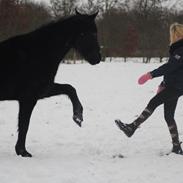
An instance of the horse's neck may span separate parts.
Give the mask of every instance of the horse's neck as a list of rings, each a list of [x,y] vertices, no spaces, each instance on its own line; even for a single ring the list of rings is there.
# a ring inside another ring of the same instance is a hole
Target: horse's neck
[[[41,31],[40,34],[40,40],[47,40],[46,42],[48,45],[49,50],[47,51],[50,51],[50,54],[53,53],[61,59],[59,60],[63,59],[63,58],[66,54],[73,46],[73,44],[77,34],[77,26],[75,22],[73,21],[65,20],[65,22],[58,22],[49,27],[44,31],[43,29],[41,34]],[[47,45],[42,45],[45,46]],[[52,45],[49,45],[50,44]]]
[[[77,35],[76,31],[77,27],[74,27],[75,24],[71,22],[70,21],[67,25],[67,22],[59,25],[59,21],[58,24],[53,25],[53,27],[48,27],[47,29],[39,30],[35,36],[36,36],[34,40],[38,41],[37,47],[35,49],[39,52],[40,56],[43,59],[39,59],[39,62],[45,66],[45,72],[48,73],[49,71],[52,76],[55,76],[56,73],[59,65],[69,50],[73,47],[73,43]]]

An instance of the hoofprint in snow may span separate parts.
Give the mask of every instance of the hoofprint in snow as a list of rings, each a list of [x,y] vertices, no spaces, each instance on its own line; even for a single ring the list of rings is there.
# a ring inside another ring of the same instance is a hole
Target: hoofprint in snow
[[[56,77],[56,82],[63,83],[69,83],[76,87],[80,99],[84,108],[84,121],[81,129],[72,120],[72,108],[71,103],[66,96],[55,97],[39,101],[32,115],[27,141],[28,147],[26,148],[34,154],[33,158],[29,159],[15,156],[14,148],[17,134],[16,132],[18,105],[15,101],[11,102],[1,102],[0,107],[0,132],[1,136],[0,141],[1,146],[0,151],[0,182],[3,183],[11,182],[16,183],[38,183],[42,182],[47,183],[107,183],[160,183],[164,182],[169,183],[182,183],[183,156],[172,154],[168,156],[162,156],[171,150],[171,141],[167,126],[163,118],[163,106],[159,107],[141,128],[137,130],[135,135],[131,138],[128,138],[115,126],[114,119],[118,118],[128,123],[135,119],[144,108],[149,100],[156,92],[158,84],[161,82],[162,78],[153,79],[146,84],[142,86],[137,85],[137,80],[140,75],[157,67],[161,64],[154,63],[152,64],[112,62],[113,63],[102,63],[96,66],[91,66],[88,64],[81,64],[69,65],[61,64]],[[181,141],[183,138],[183,114],[182,110],[183,106],[183,102],[180,97],[176,112],[176,118],[179,130]],[[120,153],[121,158],[117,158]]]

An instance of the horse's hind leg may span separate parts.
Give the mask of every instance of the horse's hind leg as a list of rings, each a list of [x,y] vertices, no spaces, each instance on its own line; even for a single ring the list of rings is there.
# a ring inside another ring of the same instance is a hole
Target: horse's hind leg
[[[44,94],[41,98],[49,97],[57,95],[63,94],[67,95],[70,99],[72,103],[73,107],[73,119],[81,128],[81,123],[83,120],[83,108],[79,99],[77,95],[76,89],[72,86],[68,84],[55,84],[57,83],[53,84],[48,92]]]
[[[31,114],[34,107],[36,103],[37,102],[33,99],[29,100],[23,100],[19,101],[19,113],[18,130],[18,139],[15,148],[17,155],[20,155],[24,157],[32,157],[32,155],[28,152],[27,151],[25,147],[26,137],[29,125]]]

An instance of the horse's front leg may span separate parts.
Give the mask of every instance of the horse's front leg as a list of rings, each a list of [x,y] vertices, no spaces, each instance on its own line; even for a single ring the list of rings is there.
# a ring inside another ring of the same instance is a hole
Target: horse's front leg
[[[21,155],[23,157],[32,157],[32,155],[28,152],[27,151],[25,145],[27,132],[28,130],[30,119],[33,109],[37,101],[33,99],[29,99],[27,100],[20,100],[19,103],[19,113],[18,130],[18,139],[15,148],[15,152],[16,150],[17,155]]]
[[[72,86],[68,84],[60,84],[54,83],[53,86],[50,87],[49,91],[44,94],[41,98],[44,98],[53,96],[63,94],[67,95],[70,99],[72,103],[73,107],[73,119],[76,123],[77,124],[81,127],[81,124],[83,120],[83,108],[79,99],[77,95],[76,89]]]

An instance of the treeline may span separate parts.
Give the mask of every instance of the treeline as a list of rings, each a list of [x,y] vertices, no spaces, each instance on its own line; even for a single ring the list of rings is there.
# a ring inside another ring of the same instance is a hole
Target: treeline
[[[152,57],[157,57],[161,59],[164,57],[168,56],[169,34],[169,27],[171,23],[176,22],[183,23],[183,12],[181,11],[169,10],[162,6],[163,0],[134,0],[132,5],[130,0],[120,1],[122,0],[88,0],[88,3],[79,5],[77,0],[50,0],[51,4],[50,6],[40,3],[36,3],[29,0],[0,0],[0,41],[1,41],[13,36],[31,31],[44,24],[54,19],[74,14],[75,8],[78,7],[81,12],[90,13],[94,12],[98,10],[100,12],[97,20],[99,39],[101,47],[103,58],[110,57],[121,57],[125,58],[130,57],[142,57],[144,62],[149,62]],[[76,53],[70,52],[69,58],[77,57]]]
[[[51,17],[51,15],[48,8],[43,4],[36,4],[30,1],[24,0],[0,0],[0,39],[1,41],[13,36],[31,31],[45,23],[50,21]]]

